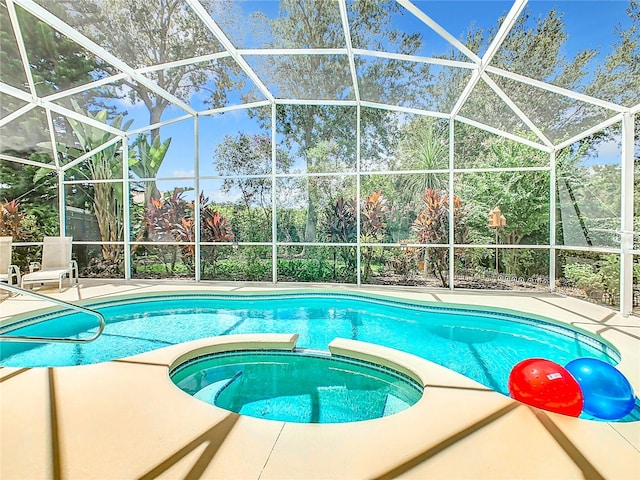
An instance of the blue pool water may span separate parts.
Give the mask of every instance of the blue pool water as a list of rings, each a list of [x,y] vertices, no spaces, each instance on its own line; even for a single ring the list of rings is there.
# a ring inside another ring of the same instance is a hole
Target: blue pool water
[[[170,375],[173,381],[180,389],[205,402],[237,413],[263,419],[302,423],[341,423],[367,420],[391,415],[407,409],[421,398],[424,389],[417,382],[395,371],[368,363],[347,358],[304,352],[246,351],[213,354],[191,360],[175,368]]]
[[[253,333],[299,333],[298,347],[325,351],[330,342],[338,337],[379,344],[414,354],[449,368],[475,380],[492,389],[508,395],[507,381],[511,368],[522,360],[534,357],[546,358],[563,365],[576,358],[591,356],[615,365],[620,358],[615,350],[595,337],[539,319],[532,319],[516,313],[487,312],[479,309],[429,304],[411,304],[384,298],[352,294],[290,293],[262,295],[177,294],[106,301],[90,304],[106,316],[107,326],[98,340],[87,344],[48,344],[0,343],[0,365],[22,367],[82,365],[112,360],[200,338],[219,335]],[[97,330],[95,317],[73,313],[64,315],[52,314],[49,320],[15,329],[10,334],[24,335],[88,337]]]

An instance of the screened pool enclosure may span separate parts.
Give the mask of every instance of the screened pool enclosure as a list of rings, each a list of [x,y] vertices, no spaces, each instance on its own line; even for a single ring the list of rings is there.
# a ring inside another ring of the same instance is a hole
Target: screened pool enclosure
[[[336,283],[543,291],[557,291],[612,306],[627,316],[640,303],[637,170],[639,162],[640,88],[640,3],[632,1],[421,1],[293,0],[271,1],[194,0],[0,0],[0,236],[13,236],[13,261],[27,272],[45,235],[71,235],[81,277]]]

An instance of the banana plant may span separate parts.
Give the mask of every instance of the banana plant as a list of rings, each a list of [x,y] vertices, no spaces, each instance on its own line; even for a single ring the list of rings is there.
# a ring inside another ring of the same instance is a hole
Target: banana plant
[[[104,260],[111,264],[118,264],[122,259],[122,251],[119,246],[106,243],[121,241],[124,233],[123,216],[123,182],[101,182],[105,180],[113,180],[122,179],[122,169],[123,156],[120,143],[116,142],[96,152],[84,161],[70,169],[68,173],[79,179],[85,179],[92,184],[93,193],[92,201],[102,243],[102,252]],[[58,144],[57,149],[62,155],[64,161],[68,163],[81,156],[100,147],[112,139],[113,134],[94,126],[76,120],[72,118],[67,118],[77,141],[75,145]],[[126,131],[130,127],[132,120],[124,122],[124,115],[118,115],[108,124],[108,111],[104,109],[94,114],[82,110],[76,102],[72,100],[74,110],[94,120],[122,131]],[[129,160],[131,164],[135,162],[135,153],[130,151]]]
[[[150,135],[140,134],[136,139],[133,145],[137,150],[137,154],[130,165],[130,169],[138,178],[151,179],[155,178],[165,158],[171,142],[171,137],[162,142],[159,136],[155,136],[150,143],[149,140]],[[145,189],[144,194],[145,206],[149,206],[151,198],[160,198],[160,193],[157,188],[155,180],[149,180],[149,185]]]

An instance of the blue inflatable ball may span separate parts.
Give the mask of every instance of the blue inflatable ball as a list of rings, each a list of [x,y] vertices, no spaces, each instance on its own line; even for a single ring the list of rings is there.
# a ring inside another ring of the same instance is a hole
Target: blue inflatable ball
[[[599,419],[614,420],[622,418],[633,410],[635,403],[635,398],[633,389],[626,377],[613,366],[603,361],[593,358],[579,358],[568,363],[565,367],[577,381],[582,391],[584,403],[583,412]]]

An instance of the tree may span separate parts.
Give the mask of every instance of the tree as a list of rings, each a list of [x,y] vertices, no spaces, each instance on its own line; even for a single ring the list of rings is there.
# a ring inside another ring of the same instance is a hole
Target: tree
[[[107,75],[105,62],[89,53],[74,41],[58,32],[48,25],[16,5],[16,12],[23,40],[27,48],[28,65],[32,76],[37,95],[42,97],[103,78]],[[5,0],[0,2],[0,61],[2,65],[2,77],[3,81],[23,90],[27,88],[27,81],[8,13]],[[74,94],[75,101],[79,104],[85,106],[98,104],[99,99],[109,95],[105,90],[98,88]],[[46,8],[59,17],[64,15],[64,7],[58,2],[49,2]],[[13,111],[16,106],[4,104],[4,102],[13,102],[9,96],[3,98],[3,110],[6,106]]]
[[[80,31],[133,68],[148,67],[208,54],[222,49],[214,35],[187,4],[180,0],[150,0],[141,2],[137,0],[67,0],[62,3],[66,6],[67,19]],[[224,60],[183,65],[148,72],[144,74],[167,92],[187,102],[193,94],[205,91],[204,101],[211,107],[220,106],[225,102],[227,93],[234,84],[233,75],[239,70],[235,63]],[[163,113],[171,102],[135,79],[126,79],[118,90],[120,95],[126,94],[133,103],[141,101],[149,111],[149,125],[161,122]],[[207,0],[201,2],[212,16],[225,18],[227,28],[240,36],[244,30],[240,24],[241,16],[232,2],[221,2]],[[152,132],[152,140],[160,133],[155,128]],[[112,73],[116,73],[115,67],[108,67]]]
[[[614,31],[618,38],[613,51],[607,56],[604,64],[598,66],[595,78],[587,87],[587,92],[599,98],[605,99],[620,105],[633,106],[639,102],[638,93],[640,89],[640,0],[629,0],[627,11],[630,23],[628,28],[624,29],[619,24]],[[640,127],[636,123],[636,138]]]
[[[567,36],[562,16],[556,9],[552,9],[544,16],[536,19],[531,27],[532,13],[526,8],[517,19],[512,29],[492,60],[491,65],[529,77],[572,90],[581,90],[580,86],[588,76],[588,66],[596,52],[592,50],[580,50],[570,58],[563,54]],[[544,90],[532,87],[522,82],[493,74],[488,75],[529,118],[536,125],[553,140],[565,138],[587,119],[599,113],[586,103],[578,103],[561,95],[552,96]],[[463,107],[461,114],[466,117],[529,139],[537,140],[536,136],[496,94],[481,80]],[[456,123],[456,167],[474,166],[477,159],[483,158],[487,153],[485,142],[493,134],[465,124]],[[468,73],[459,68],[440,71],[437,79],[430,88],[438,110],[450,108],[452,102],[469,80]],[[465,40],[466,46],[477,52],[494,38],[504,18],[503,16],[487,33],[473,26],[468,30]],[[449,59],[467,61],[467,57],[455,48],[446,55]],[[548,107],[553,101],[553,108]]]
[[[103,62],[88,53],[76,43],[16,5],[16,12],[23,40],[28,49],[29,68],[34,81],[36,92],[40,97],[91,82],[104,76]],[[18,199],[27,216],[33,216],[40,229],[40,235],[59,234],[57,177],[52,169],[48,175],[42,175],[38,167],[29,165],[0,160],[0,199]],[[51,165],[53,161],[53,152],[44,110],[37,107],[11,122],[0,130],[0,152],[11,156]],[[2,81],[22,90],[29,88],[5,0],[0,0],[0,62],[2,74]],[[101,98],[108,95],[102,89],[93,89],[73,95],[76,102],[85,110],[99,103]],[[70,135],[71,129],[65,119],[54,114],[53,119],[58,141],[65,143],[74,143]],[[24,102],[3,94],[0,103],[3,112],[12,112],[23,106]],[[59,16],[62,10],[57,2],[51,2],[48,8]]]
[[[277,105],[277,127],[285,136],[287,142],[306,166],[308,172],[313,172],[316,164],[328,158],[318,155],[317,144],[323,142],[338,149],[338,153],[331,152],[344,163],[351,164],[355,163],[356,109],[337,106],[289,106]],[[347,62],[330,55],[310,55],[303,58],[283,58],[269,57],[266,72],[286,95],[292,98],[315,98],[338,99],[353,98],[351,73]],[[344,46],[344,32],[335,3],[306,0],[286,0],[281,2],[280,15],[269,23],[273,36],[279,43],[265,46],[283,48],[303,48]],[[400,53],[410,54],[416,52],[421,42],[420,35],[409,35],[389,28],[392,13],[402,11],[396,3],[362,1],[349,4],[353,12],[350,18],[352,44],[378,51],[386,47]],[[428,64],[416,64],[385,58],[372,64],[364,64],[359,67],[361,97],[385,101],[390,99],[384,95],[410,99],[416,87],[427,74]],[[389,148],[391,139],[387,132],[393,113],[378,109],[361,109],[361,120],[368,132],[361,148],[361,158],[385,156],[371,154],[371,150],[382,151]],[[313,201],[313,184],[311,181],[307,201],[308,216],[305,231],[305,241],[315,241],[318,212]]]
[[[257,205],[262,209],[266,220],[270,222],[271,208],[271,196],[272,144],[270,134],[252,135],[240,132],[234,136],[226,135],[221,143],[216,148],[213,157],[217,172],[222,176],[237,177],[253,175],[265,175],[265,177],[257,178],[225,178],[221,189],[225,194],[235,189],[240,190],[243,205],[248,213],[252,211],[252,206]],[[278,172],[290,166],[289,153],[279,148],[275,158]]]
[[[613,51],[608,55],[604,64],[599,66],[594,81],[587,86],[587,93],[623,105],[631,107],[639,102],[638,95],[640,88],[640,0],[629,0],[629,5],[627,12],[630,24],[625,30],[620,24],[614,33],[619,37]],[[636,223],[640,222],[638,212],[640,212],[640,114],[636,113],[635,118],[635,139],[634,160],[636,172],[634,179],[634,207]],[[606,136],[602,135],[596,138],[594,143],[619,138],[620,124],[616,124]],[[637,231],[640,225],[636,225],[633,229]]]
[[[555,9],[551,9],[546,16],[538,18],[534,27],[527,27],[532,13],[526,8],[517,21],[492,61],[492,65],[542,81],[572,90],[580,90],[580,85],[588,75],[588,65],[597,52],[589,49],[579,51],[571,58],[565,57],[563,48],[567,38],[562,14]],[[507,92],[509,96],[546,135],[554,140],[568,137],[576,125],[580,125],[590,116],[598,114],[588,103],[579,104],[564,96],[551,96],[543,90],[531,87],[524,83],[494,76],[493,79]],[[508,131],[519,128],[517,125],[497,124]],[[497,102],[483,102],[479,107],[489,109]],[[492,37],[498,31],[496,26],[490,33]],[[483,118],[491,118],[486,111]],[[549,108],[549,102],[553,102],[553,108]]]
[[[438,170],[449,169],[449,140],[448,123],[439,121],[430,117],[417,117],[401,127],[398,154],[390,166],[394,170],[402,169],[409,170]],[[445,175],[434,173],[402,175],[398,182],[397,191],[401,193],[402,203],[409,204],[428,188],[435,190],[447,189],[448,179]]]

